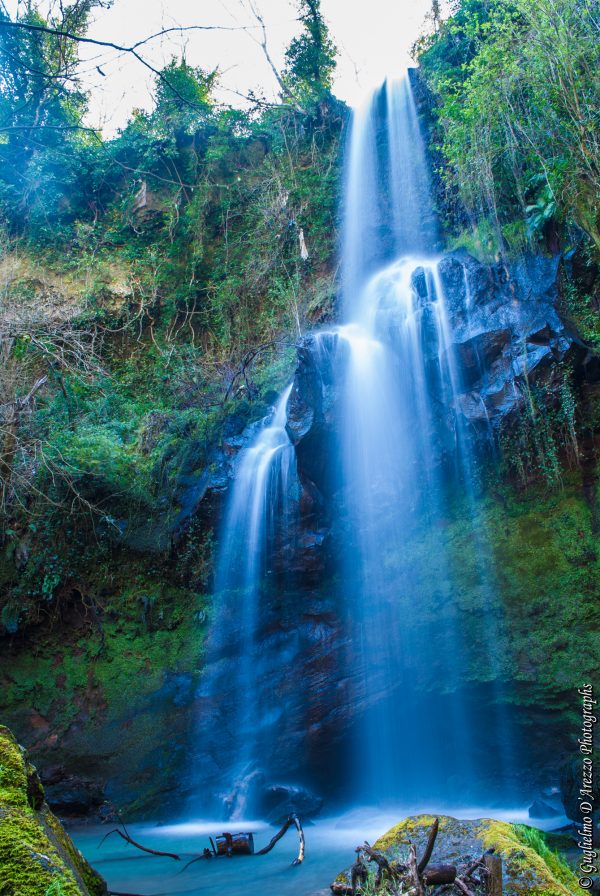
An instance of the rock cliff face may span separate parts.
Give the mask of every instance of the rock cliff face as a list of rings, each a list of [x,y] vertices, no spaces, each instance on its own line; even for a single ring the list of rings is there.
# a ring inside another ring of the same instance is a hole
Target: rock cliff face
[[[492,267],[480,263],[465,252],[446,254],[439,264],[439,274],[444,289],[453,350],[462,387],[455,407],[440,409],[440,414],[449,415],[446,425],[450,433],[455,429],[452,419],[461,416],[472,426],[474,436],[488,437],[502,420],[523,408],[531,384],[541,381],[552,382],[557,365],[570,352],[582,353],[556,311],[558,260],[535,257],[524,258],[510,268],[500,263]],[[340,388],[344,346],[335,332],[304,337],[298,346],[298,364],[288,410],[288,431],[296,449],[299,469],[308,505],[321,509],[336,488],[336,471],[331,459],[336,455],[336,442],[340,428]],[[431,300],[424,285],[425,275],[421,268],[413,273],[413,286],[421,302],[425,335],[424,354],[427,361],[434,363],[439,351],[434,328],[426,325],[431,313]],[[438,445],[440,462],[444,452],[453,449],[451,439]]]
[[[14,649],[2,679],[7,721],[34,750],[53,804],[64,814],[102,814],[105,800],[147,815],[158,811],[165,817],[198,791],[198,768],[218,779],[220,762],[240,746],[224,724],[219,754],[198,753],[194,732],[198,716],[219,712],[226,721],[229,698],[227,683],[212,703],[197,694],[209,608],[200,574],[193,594],[174,586],[154,587],[153,555],[131,545],[131,552],[114,557],[113,570],[127,569],[127,589],[119,579],[111,586],[119,597],[118,610],[79,620],[71,643],[65,644],[60,632],[46,632],[33,676],[24,650]],[[300,483],[298,523],[273,556],[257,635],[271,658],[263,664],[261,689],[273,697],[276,740],[265,736],[262,754],[270,773],[253,781],[265,793],[284,783],[307,782],[323,796],[336,792],[348,773],[340,764],[340,748],[361,723],[370,699],[356,664],[342,589],[334,571],[347,533],[336,512],[340,484],[338,463],[344,343],[333,331],[306,336],[298,344],[294,384],[288,408],[287,433],[295,446]],[[538,492],[489,496],[485,509],[495,553],[512,648],[497,673],[516,684],[518,697],[528,709],[522,715],[532,759],[529,769],[523,759],[522,795],[535,798],[541,786],[557,784],[558,768],[573,744],[565,720],[570,704],[568,693],[586,657],[593,663],[594,649],[583,633],[571,644],[561,635],[576,620],[581,633],[593,632],[592,610],[598,555],[592,520],[577,473],[555,494]],[[464,253],[451,253],[439,263],[463,389],[455,406],[440,413],[438,461],[445,464],[453,451],[456,420],[461,416],[480,452],[486,453],[493,431],[519,418],[528,401],[527,387],[536,382],[552,391],[561,361],[585,375],[586,353],[557,314],[556,261],[528,258],[511,267],[483,265]],[[256,428],[243,413],[227,420],[221,443],[208,459],[190,441],[178,484],[180,515],[167,538],[172,575],[189,556],[199,556],[192,537],[217,526],[240,452],[253,438]],[[446,530],[455,562],[457,582],[452,596],[466,628],[477,611],[471,573],[469,533],[460,524],[466,510],[458,502],[438,524]],[[434,593],[438,576],[434,549],[424,537],[398,550],[393,574],[402,578],[404,563],[422,563]],[[475,654],[470,674],[474,712],[490,697]],[[431,707],[446,684],[432,668],[431,680],[419,682]],[[228,650],[235,656],[241,635],[233,622]],[[547,700],[558,709],[553,719],[544,710]],[[60,768],[54,757],[57,743],[62,747]],[[422,622],[423,605],[412,622]],[[432,342],[428,350],[432,358],[438,349]],[[575,595],[573,608],[564,595]]]

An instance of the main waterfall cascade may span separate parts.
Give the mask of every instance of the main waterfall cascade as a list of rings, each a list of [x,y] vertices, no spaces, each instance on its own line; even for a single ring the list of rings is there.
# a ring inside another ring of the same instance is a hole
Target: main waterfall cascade
[[[353,681],[358,721],[352,733],[339,740],[338,753],[354,799],[369,802],[435,799],[451,804],[480,796],[494,768],[498,792],[510,761],[505,747],[507,726],[500,709],[502,695],[490,688],[484,701],[466,695],[466,657],[477,651],[487,665],[489,681],[498,679],[495,655],[501,642],[501,619],[484,532],[478,522],[470,439],[456,402],[462,388],[439,263],[437,224],[431,198],[427,160],[409,79],[384,84],[354,115],[347,154],[341,275],[345,324],[315,335],[311,343],[319,365],[326,358],[338,398],[337,479],[332,500],[341,546],[336,555],[342,622],[346,635],[346,664]],[[298,511],[294,448],[286,432],[286,408],[293,386],[286,388],[271,421],[265,422],[239,462],[221,539],[216,590],[221,596],[214,626],[218,628],[203,694],[214,699],[227,675],[235,675],[234,699],[224,701],[203,726],[204,753],[215,761],[214,779],[233,788],[228,804],[239,810],[257,775],[270,775],[264,745],[270,740],[285,752],[283,715],[308,713],[300,683],[295,706],[277,704],[277,695],[268,692],[265,664],[282,661],[284,647],[278,642],[259,643],[259,625],[270,552],[278,538],[290,530],[290,514]],[[470,616],[468,634],[453,587],[452,566],[443,531],[451,480],[460,483],[477,558],[474,589],[479,595],[479,629]],[[416,540],[428,545],[425,562],[406,555],[405,547]],[[476,729],[486,729],[486,744],[495,743],[498,751],[490,764]],[[223,752],[223,740],[234,738],[234,744]]]

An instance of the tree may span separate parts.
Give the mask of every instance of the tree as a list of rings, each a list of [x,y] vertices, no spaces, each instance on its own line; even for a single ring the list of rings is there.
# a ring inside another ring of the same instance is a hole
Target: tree
[[[155,98],[155,109],[152,117],[153,121],[169,132],[181,133],[190,136],[204,123],[210,114],[213,104],[211,93],[217,77],[217,71],[207,72],[200,68],[188,65],[184,58],[178,60],[174,58],[161,72],[156,81]]]
[[[320,8],[320,0],[299,0],[299,20],[302,25],[302,31],[298,36],[293,38],[285,54],[285,68],[283,74],[283,80],[290,92],[302,100],[318,100],[330,92],[336,63],[337,50],[331,38]]]
[[[94,139],[93,132],[81,123],[87,107],[87,98],[81,87],[78,76],[79,58],[77,42],[38,29],[54,29],[58,31],[85,34],[91,11],[98,6],[107,6],[102,0],[77,0],[69,5],[61,4],[59,16],[44,19],[34,5],[29,4],[19,22],[24,28],[14,28],[6,12],[0,10],[0,203],[11,206],[13,221],[37,220],[40,226],[53,226],[59,212],[63,212],[77,192],[75,186],[85,165],[79,150]]]

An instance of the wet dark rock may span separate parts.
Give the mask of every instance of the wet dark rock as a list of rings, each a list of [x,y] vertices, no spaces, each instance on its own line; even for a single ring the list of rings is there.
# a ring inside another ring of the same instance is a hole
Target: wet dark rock
[[[418,297],[421,301],[421,303],[428,298],[428,292],[427,281],[424,268],[419,267],[412,273],[412,285]]]
[[[534,819],[545,819],[560,816],[560,812],[546,802],[540,799],[536,799],[530,806],[528,810],[528,817]]]
[[[454,255],[445,256],[440,262],[439,267],[439,273],[445,292],[447,300],[447,306],[449,314],[453,316],[464,311],[468,303],[466,272],[466,268],[462,260],[458,257]]]
[[[322,798],[304,788],[288,785],[270,785],[265,788],[258,798],[258,810],[261,817],[273,824],[281,824],[292,814],[296,814],[303,820],[311,819],[317,816],[321,811],[323,804]]]
[[[464,389],[457,402],[457,410],[471,422],[478,423],[484,421],[492,426],[521,407],[525,399],[525,380],[549,378],[556,362],[561,361],[573,345],[572,336],[568,333],[555,308],[557,296],[557,259],[530,256],[522,258],[509,267],[499,263],[491,267],[482,264],[464,252],[448,254],[440,263],[439,270],[445,291],[450,324]]]
[[[298,362],[288,406],[287,433],[296,449],[299,476],[302,482],[306,482],[306,491],[314,505],[316,496],[332,496],[338,485],[339,472],[336,459],[340,428],[339,423],[339,394],[334,370],[338,363],[343,363],[343,348],[336,334],[322,334],[304,338],[297,346]]]
[[[95,815],[105,801],[104,791],[99,782],[68,773],[62,767],[46,770],[45,776],[47,801],[55,812],[60,816],[70,818],[89,817]]]
[[[580,791],[583,785],[582,780],[583,756],[579,754],[561,766],[559,782],[561,798],[567,817],[576,823],[581,823],[583,814],[581,806],[581,795]],[[600,822],[600,781],[598,776],[594,776],[592,787],[592,798],[588,800],[593,808],[592,814],[596,825]]]
[[[519,410],[526,399],[526,382],[551,381],[555,367],[573,348],[573,338],[556,312],[558,258],[527,256],[508,266],[501,262],[491,266],[481,263],[464,251],[447,254],[439,263],[439,274],[444,290],[453,351],[456,357],[461,390],[454,411],[484,429],[497,426],[501,420]],[[340,427],[340,395],[336,385],[343,380],[343,340],[332,333],[306,337],[298,344],[298,364],[288,408],[288,433],[296,448],[299,474],[312,501],[316,494],[327,501],[340,485],[329,459],[334,453]],[[417,267],[412,278],[422,311],[423,350],[434,382],[439,349],[434,311],[435,296],[425,270]],[[443,440],[440,457],[446,453],[448,444]],[[447,429],[451,440],[454,427]]]

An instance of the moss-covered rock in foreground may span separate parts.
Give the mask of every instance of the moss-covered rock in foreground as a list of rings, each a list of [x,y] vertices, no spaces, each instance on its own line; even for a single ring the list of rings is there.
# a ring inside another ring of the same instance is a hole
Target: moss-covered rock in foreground
[[[29,762],[24,751],[7,728],[0,726],[0,893],[4,896],[105,896],[107,888],[100,876],[90,867],[46,804],[42,785],[35,769]]]
[[[461,820],[439,815],[439,831],[432,858],[432,863],[448,862],[459,867],[492,848],[503,859],[504,896],[570,896],[578,890],[577,879],[563,860],[548,847],[541,832],[524,825],[515,825],[491,819]],[[432,815],[420,815],[406,818],[376,841],[374,847],[391,859],[406,861],[409,842],[415,843],[418,858],[424,853],[429,831],[434,820]],[[337,876],[331,887],[334,893],[344,893],[350,882],[350,873],[348,869]]]

